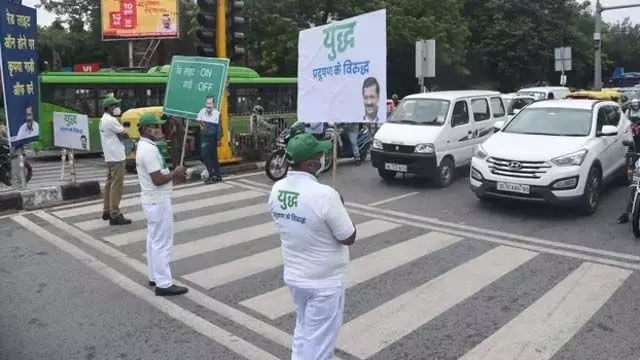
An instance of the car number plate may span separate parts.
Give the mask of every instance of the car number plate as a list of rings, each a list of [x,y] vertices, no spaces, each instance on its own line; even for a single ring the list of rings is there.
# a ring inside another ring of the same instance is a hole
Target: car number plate
[[[525,194],[529,194],[530,192],[530,186],[528,185],[503,182],[498,182],[497,185],[497,189],[501,191],[504,191]]]
[[[388,170],[402,172],[407,172],[407,165],[396,164],[390,163],[385,163],[385,170]]]

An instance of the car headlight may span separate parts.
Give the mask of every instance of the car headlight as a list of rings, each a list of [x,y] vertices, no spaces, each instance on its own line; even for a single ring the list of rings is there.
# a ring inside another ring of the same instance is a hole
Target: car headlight
[[[551,160],[551,162],[558,166],[580,166],[585,159],[588,152],[586,149],[558,157]]]
[[[435,148],[434,144],[429,143],[425,144],[417,144],[414,151],[417,153],[435,153]]]
[[[473,156],[478,158],[481,159],[485,159],[488,155],[481,145],[477,145],[474,151],[474,152]]]
[[[370,146],[374,149],[382,149],[382,142],[380,140],[374,139],[372,142],[372,146]]]

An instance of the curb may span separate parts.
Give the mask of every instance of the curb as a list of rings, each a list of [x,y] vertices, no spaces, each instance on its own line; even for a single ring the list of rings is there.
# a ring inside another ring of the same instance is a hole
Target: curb
[[[71,183],[57,186],[14,191],[0,194],[0,212],[10,211],[33,210],[57,205],[65,201],[74,200],[99,196],[101,192],[99,181],[85,181],[87,182]]]

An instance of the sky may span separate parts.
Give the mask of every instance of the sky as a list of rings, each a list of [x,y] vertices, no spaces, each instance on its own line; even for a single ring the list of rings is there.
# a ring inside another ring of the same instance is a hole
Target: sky
[[[640,19],[640,7],[634,8],[607,11],[603,12],[603,20],[607,22],[615,22],[624,20],[625,17],[630,17],[632,23],[639,23],[636,19]],[[42,9],[38,9],[38,25],[48,25],[55,20],[55,16],[47,12]],[[601,0],[602,6],[611,6],[631,4],[640,4],[640,0]],[[39,0],[23,0],[24,5],[32,7],[40,2]],[[594,5],[596,0],[591,0]],[[592,6],[595,10],[595,5]]]

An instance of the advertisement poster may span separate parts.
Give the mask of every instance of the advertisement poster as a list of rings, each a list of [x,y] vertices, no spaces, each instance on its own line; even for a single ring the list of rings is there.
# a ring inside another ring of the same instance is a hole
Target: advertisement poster
[[[86,151],[90,149],[88,121],[88,115],[80,114],[54,112],[53,116],[54,146],[61,148],[73,149],[77,150]]]
[[[37,23],[36,10],[19,4],[0,1],[0,35],[2,39],[0,43],[0,64],[2,77],[5,117],[7,124],[10,142],[13,148],[18,148],[26,144],[39,140],[38,111],[39,90],[37,38]]]
[[[103,40],[128,40],[151,39],[179,38],[179,21],[178,0],[101,0],[102,34]]]
[[[303,122],[312,123],[317,122],[364,123],[385,122],[387,113],[386,106],[386,10],[383,9],[340,21],[302,31],[299,34],[298,57],[298,119]]]

